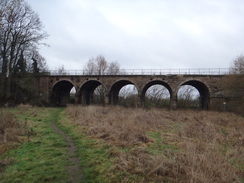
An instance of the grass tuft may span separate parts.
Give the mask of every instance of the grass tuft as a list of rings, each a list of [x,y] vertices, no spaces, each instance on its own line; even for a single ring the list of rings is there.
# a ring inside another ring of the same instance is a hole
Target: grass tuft
[[[194,111],[173,111],[154,109],[150,110],[136,109],[131,109],[119,107],[104,107],[91,106],[87,107],[70,107],[66,109],[66,113],[69,117],[68,121],[84,134],[93,139],[101,141],[101,144],[109,144],[110,157],[114,166],[109,168],[115,178],[110,177],[111,182],[201,182],[205,183],[212,182],[240,182],[243,180],[244,148],[243,144],[244,134],[244,119],[233,114],[227,113],[220,113],[208,111],[200,111],[197,113]],[[84,147],[89,149],[90,145]],[[102,148],[98,146],[94,148]],[[98,169],[102,168],[98,166]],[[96,164],[91,165],[96,166]]]

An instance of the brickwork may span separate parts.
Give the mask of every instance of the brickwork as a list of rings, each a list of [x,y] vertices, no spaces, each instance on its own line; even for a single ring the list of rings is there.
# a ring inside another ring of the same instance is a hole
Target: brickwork
[[[185,84],[194,86],[199,92],[202,99],[202,105],[201,103],[203,109],[210,109],[212,108],[211,104],[219,100],[223,100],[223,96],[216,97],[218,93],[222,91],[221,85],[221,81],[226,76],[220,75],[117,75],[113,76],[107,75],[91,76],[63,75],[58,76],[42,76],[40,79],[40,92],[44,100],[53,105],[64,106],[67,104],[67,99],[69,95],[70,89],[74,86],[76,90],[76,96],[75,100],[77,104],[89,104],[92,97],[94,91],[97,86],[103,85],[105,89],[105,104],[116,104],[119,90],[124,86],[128,84],[134,84],[138,91],[138,104],[143,106],[143,101],[145,96],[146,90],[151,86],[156,84],[160,84],[164,86],[169,90],[170,96],[170,108],[177,108],[177,94],[180,87]]]

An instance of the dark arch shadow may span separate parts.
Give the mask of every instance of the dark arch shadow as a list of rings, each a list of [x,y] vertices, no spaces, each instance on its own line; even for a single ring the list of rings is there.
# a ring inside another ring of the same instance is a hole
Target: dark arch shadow
[[[203,83],[199,81],[195,80],[191,80],[186,82],[185,82],[178,87],[178,89],[177,94],[178,92],[180,87],[185,85],[189,85],[195,87],[198,91],[200,96],[199,103],[200,109],[207,110],[209,109],[210,93],[208,87]]]
[[[96,80],[92,80],[88,81],[81,86],[79,94],[79,103],[83,105],[89,105],[93,103],[94,92],[97,87],[101,85],[102,85],[102,83]]]
[[[109,93],[109,103],[113,105],[117,105],[119,101],[119,92],[121,89],[123,87],[129,84],[131,84],[135,86],[135,84],[128,80],[121,80],[119,81],[118,81],[112,85],[112,86]]]
[[[164,86],[168,91],[170,96],[170,101],[173,101],[171,100],[173,95],[172,94],[172,90],[168,83],[165,82],[160,80],[155,80],[153,81],[148,82],[144,87],[143,87],[141,95],[142,106],[145,107],[145,103],[146,93],[147,91],[151,86],[158,85]]]
[[[50,99],[52,107],[53,106],[65,107],[69,101],[70,92],[74,85],[69,81],[65,80],[61,80],[63,81],[59,81],[53,86],[51,95]]]

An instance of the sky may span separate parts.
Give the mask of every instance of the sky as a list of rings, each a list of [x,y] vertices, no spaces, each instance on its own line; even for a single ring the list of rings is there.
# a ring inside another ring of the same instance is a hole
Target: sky
[[[26,0],[32,8],[39,16],[44,26],[44,30],[49,34],[49,38],[43,41],[50,46],[41,46],[40,52],[46,59],[49,69],[54,70],[63,67],[67,70],[82,70],[89,59],[97,57],[99,55],[103,55],[108,62],[117,61],[122,69],[154,69],[209,68],[229,68],[233,60],[238,56],[244,54],[244,0]]]

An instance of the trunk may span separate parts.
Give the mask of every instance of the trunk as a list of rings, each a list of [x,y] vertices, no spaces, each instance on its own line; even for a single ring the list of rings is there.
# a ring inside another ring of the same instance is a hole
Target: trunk
[[[6,102],[6,98],[7,90],[6,91],[7,85],[7,60],[5,54],[3,54],[3,57],[2,70],[0,84],[0,105],[2,105]]]

